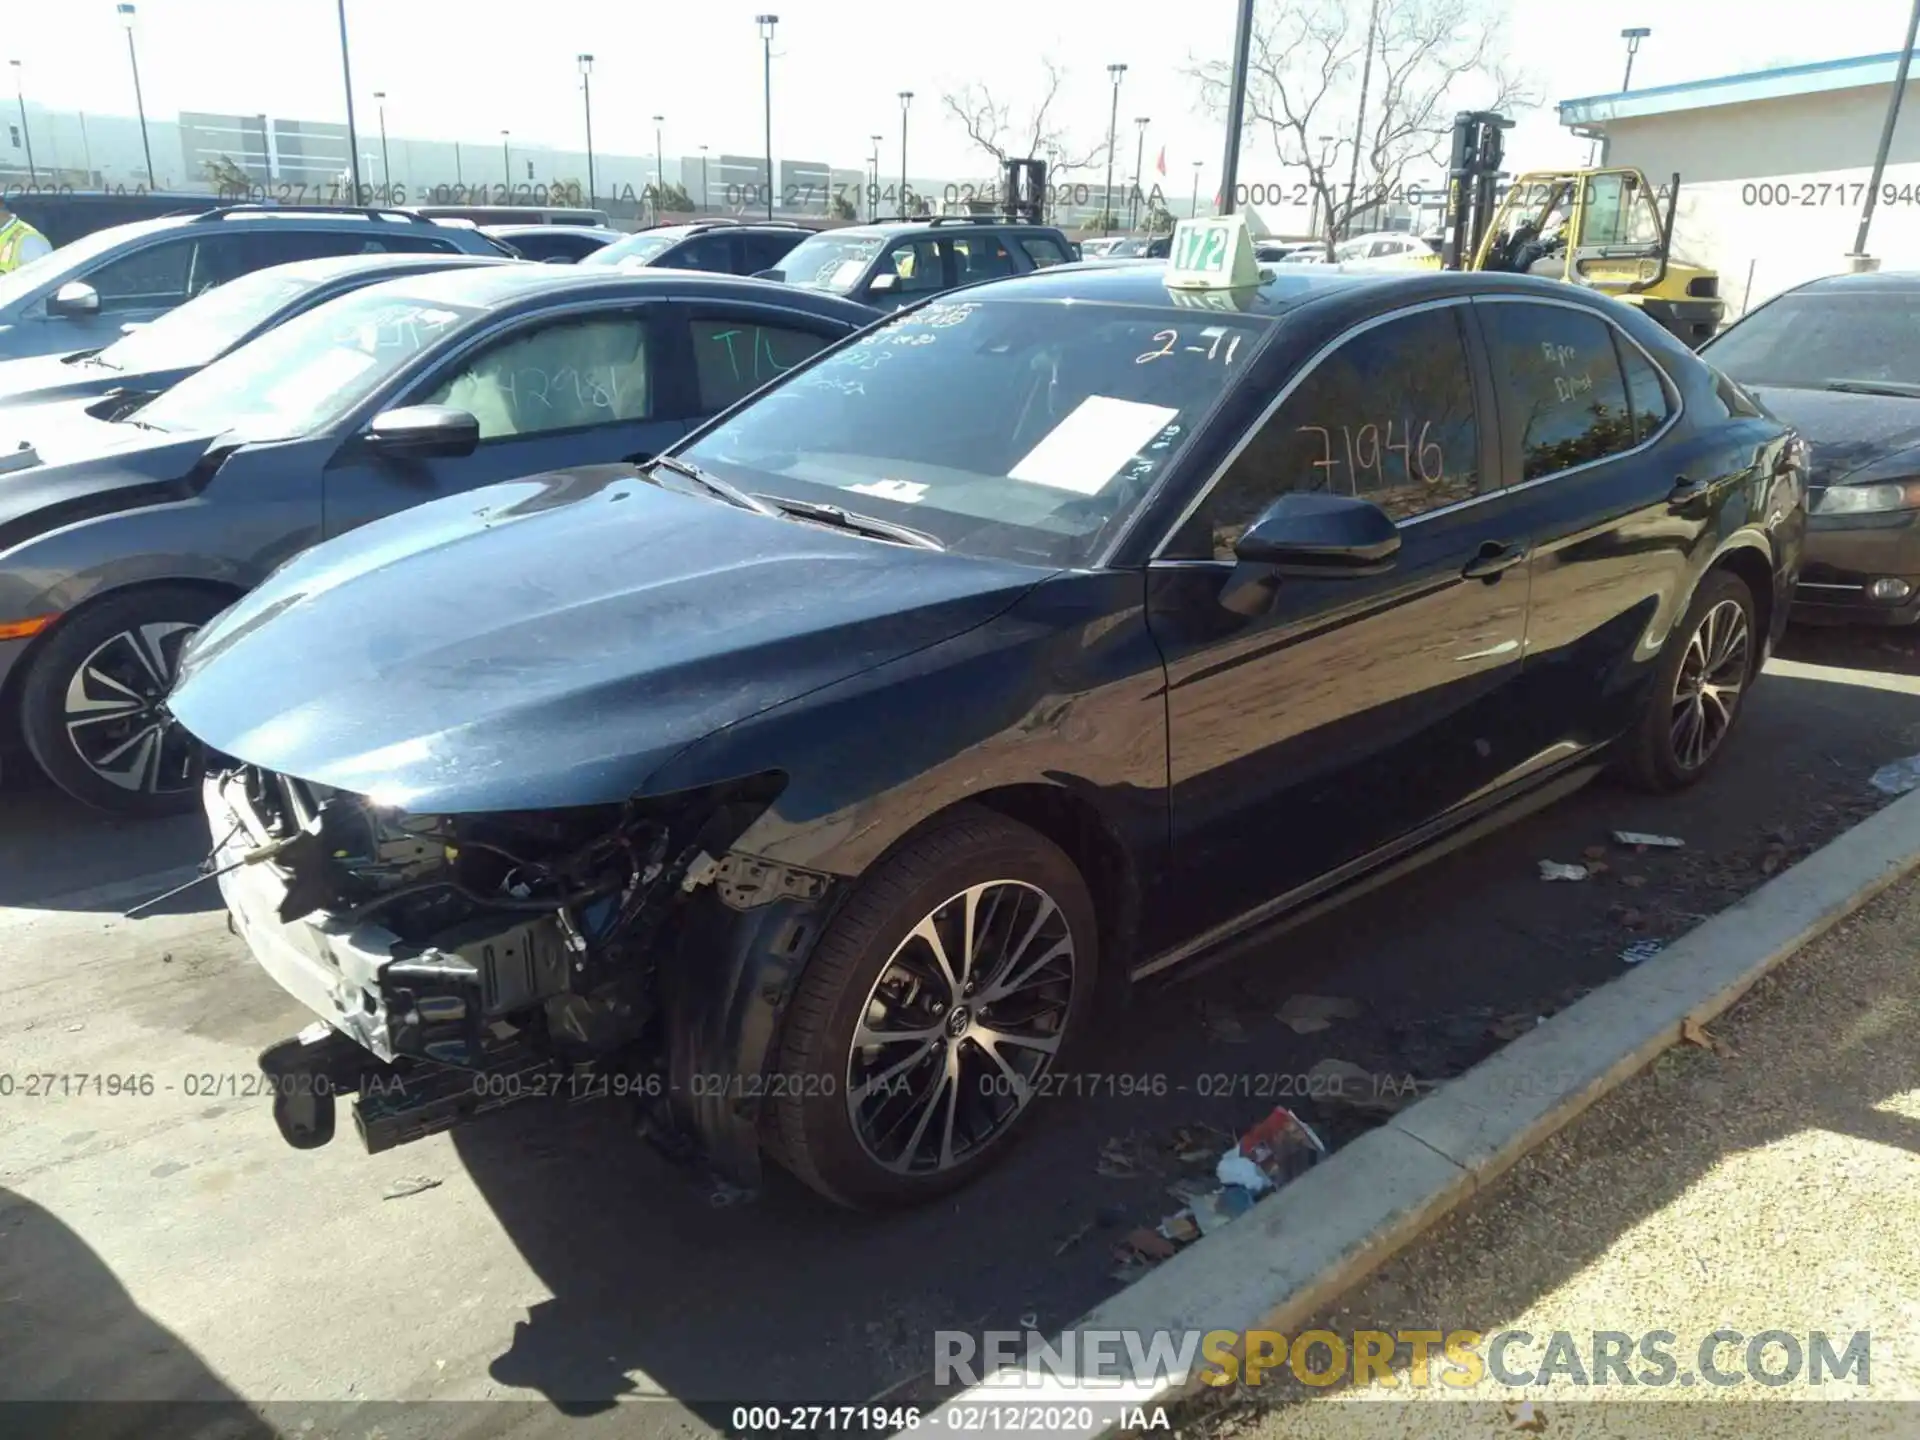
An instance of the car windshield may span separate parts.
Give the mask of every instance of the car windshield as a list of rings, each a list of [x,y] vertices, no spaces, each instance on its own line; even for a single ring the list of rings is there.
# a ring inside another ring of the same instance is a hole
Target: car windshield
[[[143,424],[174,432],[231,432],[255,442],[304,436],[331,426],[416,356],[485,312],[414,299],[375,288],[335,299],[288,321],[194,374],[129,417]]]
[[[1754,311],[1700,350],[1703,357],[1741,384],[1821,388],[1840,380],[1920,384],[1920,294],[1864,290],[1848,293],[1814,291],[1783,296]]]
[[[104,349],[96,358],[103,364],[122,371],[135,372],[197,367],[212,362],[249,332],[320,283],[315,279],[289,275],[276,268],[236,278],[170,311]]]
[[[110,227],[85,236],[0,276],[0,306],[4,306],[37,290],[60,275],[69,274],[123,242],[127,238],[126,227]]]
[[[874,235],[839,235],[828,233],[807,239],[786,254],[777,267],[788,284],[844,295],[850,292],[885,244],[885,237]]]
[[[626,262],[644,264],[661,254],[685,236],[680,234],[663,234],[655,232],[635,234],[609,244],[583,258],[579,263],[585,265],[616,266]]]
[[[1245,372],[1269,321],[1258,317],[1130,306],[1009,300],[938,302],[909,312],[829,354],[723,422],[684,451],[682,458],[756,495],[834,505],[915,528],[959,552],[1054,566],[1085,564],[1161,478],[1215,402]]]

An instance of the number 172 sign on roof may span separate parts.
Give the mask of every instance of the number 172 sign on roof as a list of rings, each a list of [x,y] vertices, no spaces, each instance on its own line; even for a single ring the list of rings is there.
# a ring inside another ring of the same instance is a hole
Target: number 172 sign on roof
[[[1177,224],[1171,241],[1166,286],[1177,289],[1226,289],[1257,286],[1262,282],[1251,233],[1244,217],[1235,215],[1184,220]]]

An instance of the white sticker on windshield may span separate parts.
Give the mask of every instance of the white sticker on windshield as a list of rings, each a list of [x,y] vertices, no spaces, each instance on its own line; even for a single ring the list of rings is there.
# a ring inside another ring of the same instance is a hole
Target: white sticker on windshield
[[[271,390],[264,398],[273,409],[303,410],[318,404],[342,389],[375,363],[375,357],[360,350],[337,348],[323,352]]]
[[[1007,473],[1009,478],[1086,495],[1098,494],[1129,459],[1180,413],[1177,408],[1150,405],[1095,395],[1087,398]]]
[[[930,487],[922,483],[888,479],[843,487],[849,491],[907,504],[917,503],[924,499]]]
[[[827,283],[833,288],[849,288],[857,282],[865,269],[867,262],[859,259],[841,261],[833,272]]]

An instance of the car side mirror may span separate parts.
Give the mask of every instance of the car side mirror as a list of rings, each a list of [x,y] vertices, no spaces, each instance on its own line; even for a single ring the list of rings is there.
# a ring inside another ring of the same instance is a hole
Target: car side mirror
[[[1266,607],[1279,578],[1348,579],[1379,575],[1389,570],[1402,541],[1395,522],[1374,503],[1355,497],[1313,492],[1290,492],[1282,495],[1243,532],[1235,546],[1236,568],[1221,595],[1221,604],[1240,614],[1256,614]]]
[[[883,293],[895,290],[899,283],[899,276],[894,273],[883,273],[874,277],[869,283],[868,290],[874,293]]]
[[[66,318],[79,318],[98,314],[100,307],[100,298],[95,288],[81,281],[70,281],[60,287],[48,301],[47,309],[50,315]]]
[[[383,411],[374,418],[367,432],[368,443],[376,452],[390,457],[414,459],[461,457],[473,453],[479,442],[479,422],[472,413],[442,405],[415,405]]]

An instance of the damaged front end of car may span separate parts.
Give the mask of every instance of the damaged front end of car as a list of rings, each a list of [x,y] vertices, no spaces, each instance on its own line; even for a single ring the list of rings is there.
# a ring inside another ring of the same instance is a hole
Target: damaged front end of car
[[[369,1152],[389,1149],[515,1102],[543,1097],[633,1099],[646,1130],[675,1150],[697,1149],[736,1184],[758,1182],[758,1109],[780,1012],[837,893],[833,877],[764,863],[730,848],[779,793],[784,777],[765,774],[682,794],[562,810],[444,815],[407,813],[361,796],[243,765],[209,775],[204,800],[218,843],[212,859],[234,926],[265,970],[323,1021],[262,1053],[283,1138],[300,1149],[327,1143],[334,1131],[334,1100],[353,1096],[354,1125]]]

